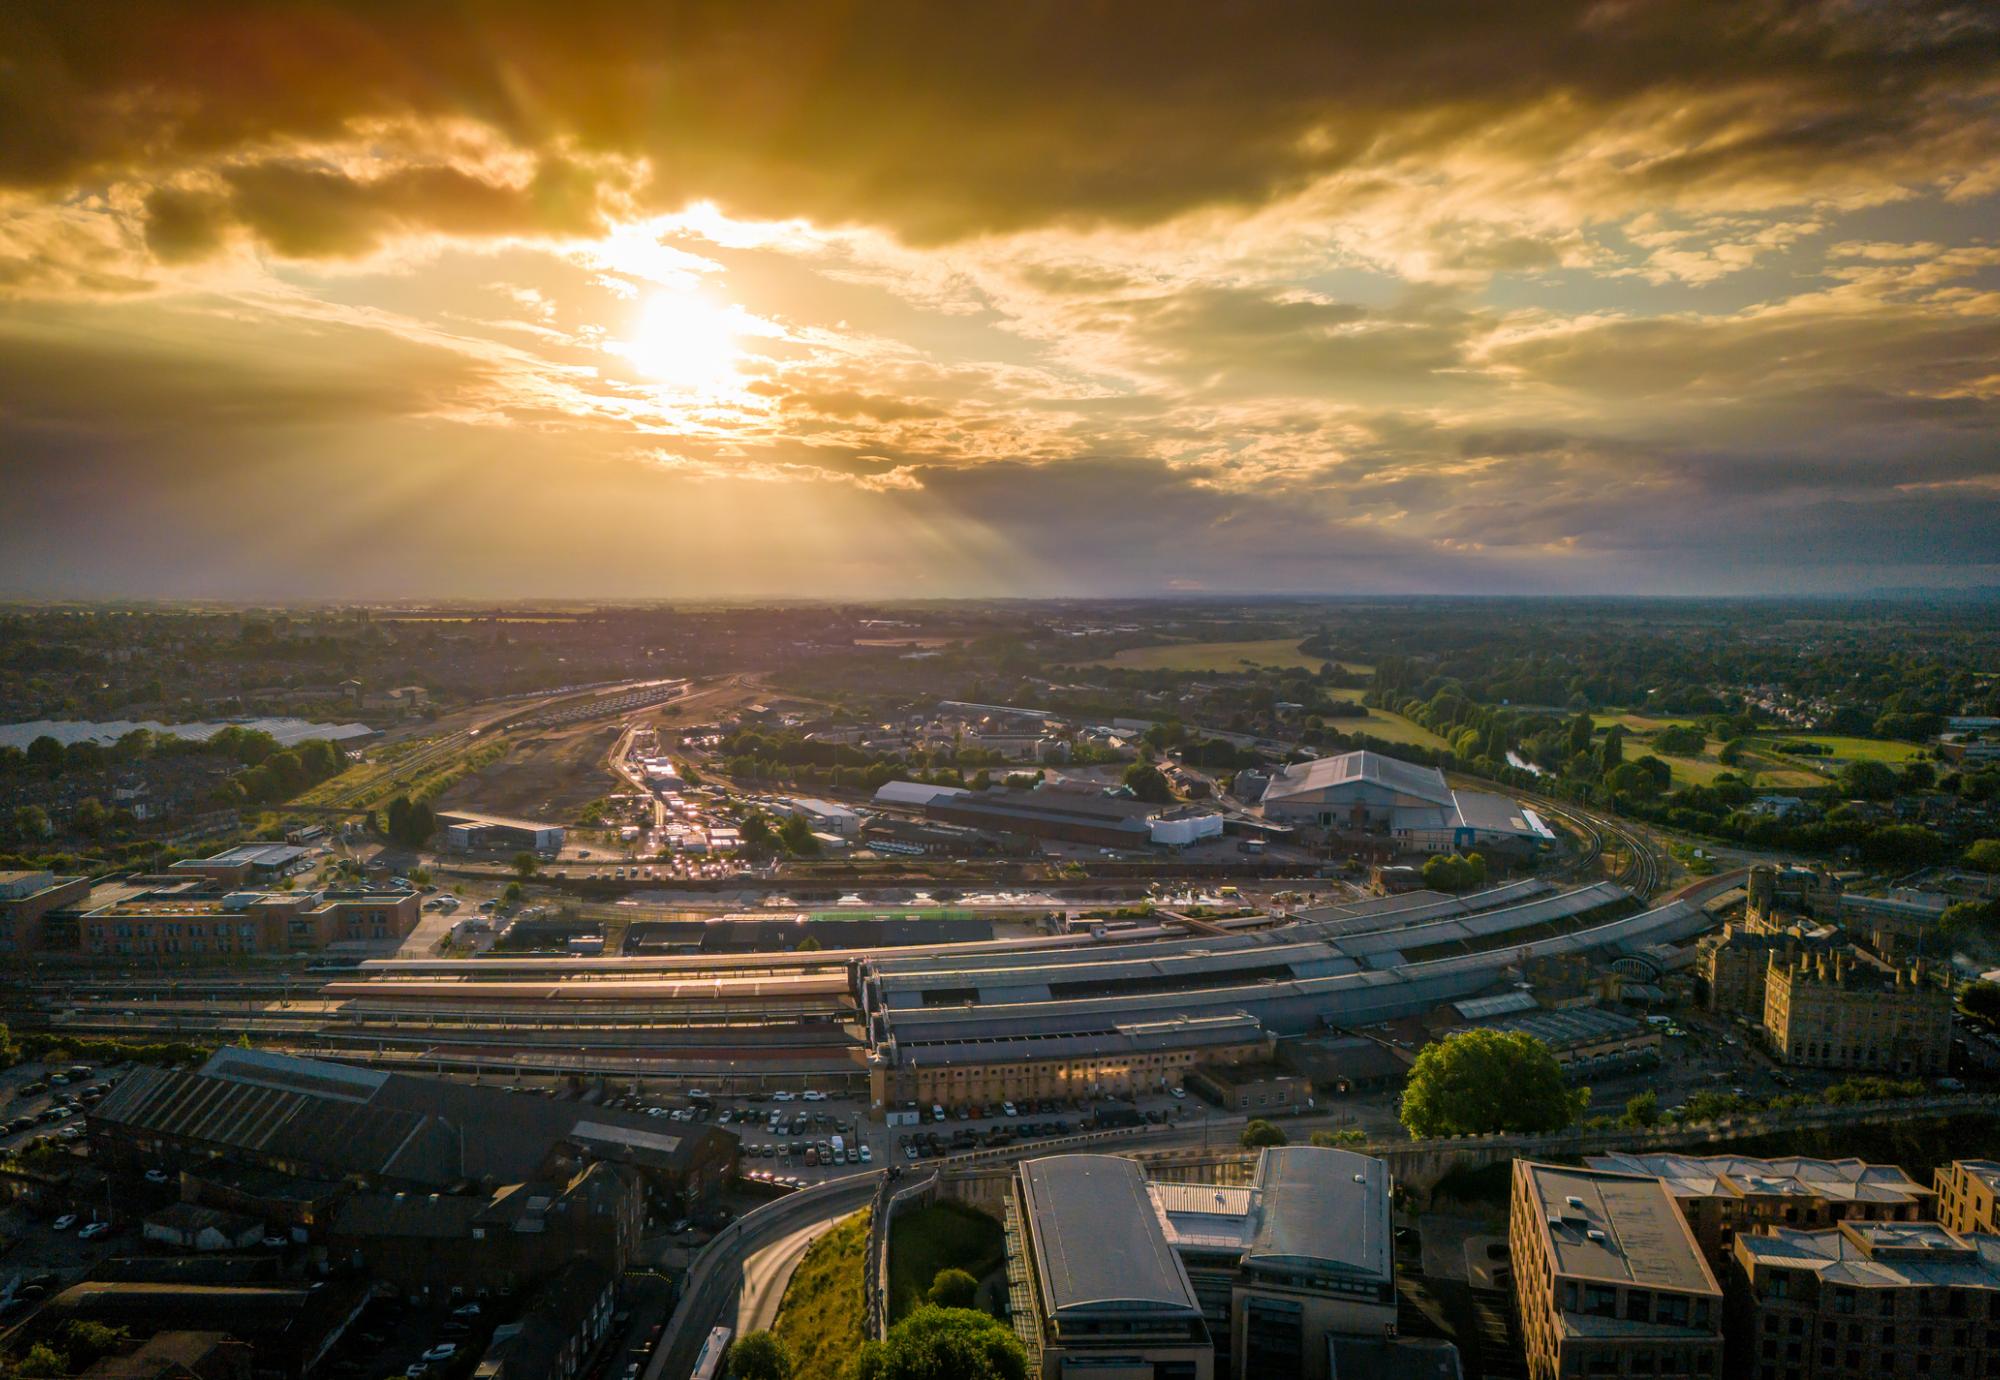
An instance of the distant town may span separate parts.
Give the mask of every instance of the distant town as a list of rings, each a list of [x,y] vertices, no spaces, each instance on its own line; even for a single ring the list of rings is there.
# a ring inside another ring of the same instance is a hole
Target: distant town
[[[1376,599],[807,605],[8,606],[0,624],[0,1376],[877,1380],[949,1338],[1000,1376],[1127,1380],[2000,1375],[2000,625],[1984,602]]]

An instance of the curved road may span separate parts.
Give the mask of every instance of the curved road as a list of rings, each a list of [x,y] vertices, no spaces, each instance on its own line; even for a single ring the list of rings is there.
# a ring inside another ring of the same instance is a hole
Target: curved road
[[[734,1327],[738,1334],[771,1328],[791,1278],[813,1241],[830,1228],[835,1218],[820,1219],[793,1231],[750,1255],[743,1264]]]

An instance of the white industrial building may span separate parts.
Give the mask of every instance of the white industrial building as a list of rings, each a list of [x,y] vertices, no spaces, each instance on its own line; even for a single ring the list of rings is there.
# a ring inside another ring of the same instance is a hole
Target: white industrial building
[[[859,836],[864,819],[858,812],[846,806],[816,798],[794,797],[789,800],[790,813],[804,819],[814,832],[833,835],[844,840]]]
[[[1373,836],[1393,843],[1400,851],[1430,853],[1474,850],[1534,852],[1554,844],[1555,835],[1533,810],[1496,794],[1453,789],[1440,771],[1368,751],[1357,751],[1289,766],[1271,775],[1258,802],[1265,819],[1328,835]]]

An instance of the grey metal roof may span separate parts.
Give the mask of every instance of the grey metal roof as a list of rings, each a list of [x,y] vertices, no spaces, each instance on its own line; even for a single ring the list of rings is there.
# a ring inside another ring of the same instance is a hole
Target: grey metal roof
[[[1061,1155],[1023,1162],[1020,1171],[1022,1195],[1044,1310],[1050,1316],[1081,1312],[1163,1312],[1199,1318],[1201,1311],[1183,1266],[1167,1243],[1146,1188],[1144,1175],[1135,1160],[1103,1155]]]
[[[1352,1027],[1419,1014],[1447,1001],[1480,993],[1494,984],[1506,968],[1534,958],[1571,953],[1630,952],[1659,941],[1684,939],[1714,924],[1699,908],[1679,900],[1659,908],[1605,924],[1473,953],[1389,968],[1171,992],[1142,992],[1102,997],[905,1009],[886,1014],[899,1046],[1106,1030],[1121,1023],[1234,1012],[1248,1013],[1276,1034],[1302,1034],[1332,1024]]]
[[[1320,933],[1330,936],[1477,912],[1525,901],[1557,890],[1553,882],[1535,877],[1455,898],[1427,890],[1305,909],[1295,913],[1299,922],[1314,926]]]
[[[1452,804],[1452,793],[1441,771],[1364,750],[1295,764],[1272,776],[1261,799],[1266,804],[1361,782],[1444,806]]]
[[[1252,1264],[1297,1262],[1382,1282],[1392,1276],[1388,1167],[1381,1160],[1344,1150],[1307,1146],[1268,1147],[1260,1156],[1255,1177],[1259,1193],[1256,1224],[1245,1258]]]

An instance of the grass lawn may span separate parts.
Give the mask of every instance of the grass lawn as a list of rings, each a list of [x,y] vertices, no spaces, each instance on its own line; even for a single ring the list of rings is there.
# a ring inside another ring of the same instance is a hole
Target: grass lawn
[[[1000,1265],[1004,1258],[1004,1233],[1001,1222],[967,1205],[949,1200],[896,1215],[891,1233],[889,1264],[889,1304],[891,1325],[919,1306],[937,1272],[949,1268],[961,1268],[978,1280]]]
[[[1186,643],[1127,649],[1109,658],[1083,664],[1133,669],[1233,672],[1245,670],[1247,665],[1302,668],[1316,671],[1325,659],[1300,653],[1298,637],[1257,641]],[[1346,669],[1363,675],[1372,673],[1373,667],[1344,661]]]
[[[1350,718],[1326,719],[1327,727],[1350,733],[1365,733],[1390,742],[1408,744],[1437,749],[1447,747],[1445,740],[1421,725],[1394,712],[1371,707],[1367,721]]]
[[[786,1290],[773,1330],[789,1347],[795,1359],[794,1380],[837,1380],[843,1365],[865,1339],[862,1288],[870,1212],[865,1210],[845,1219],[815,1241],[800,1262]]]

